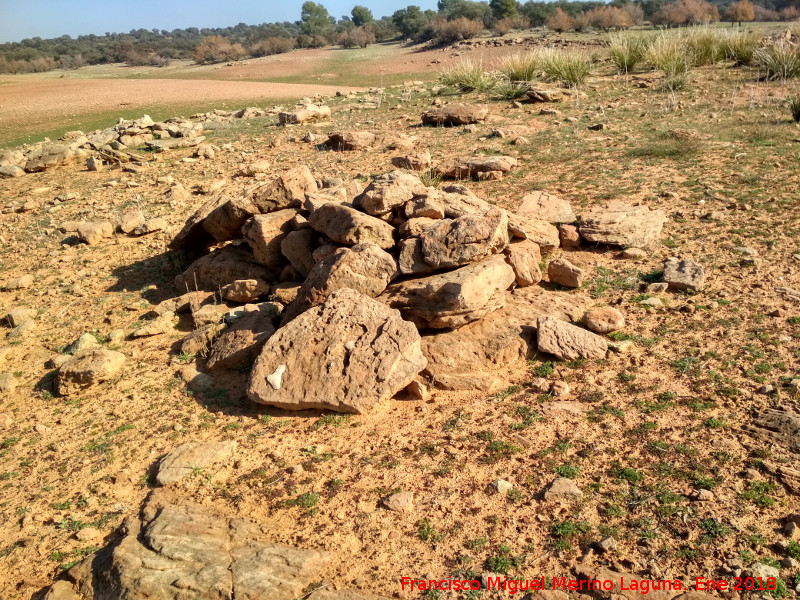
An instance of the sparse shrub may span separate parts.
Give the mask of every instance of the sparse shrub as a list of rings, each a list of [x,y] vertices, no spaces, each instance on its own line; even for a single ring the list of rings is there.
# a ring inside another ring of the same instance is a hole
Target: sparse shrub
[[[220,62],[242,59],[247,54],[241,44],[232,44],[219,35],[206,37],[195,49],[195,60],[198,64]]]
[[[636,36],[623,34],[610,36],[609,55],[620,73],[626,74],[634,69],[637,64],[642,61],[648,45],[647,39],[642,36]]]
[[[345,48],[351,48],[356,47],[365,48],[370,44],[375,42],[375,36],[371,27],[366,26],[362,27],[359,27],[347,32],[342,32],[337,39],[337,43]]]
[[[573,29],[574,25],[574,20],[558,6],[554,13],[547,19],[546,24],[548,28],[560,33],[567,30]]]
[[[583,84],[590,73],[591,69],[591,63],[589,58],[583,53],[575,51],[568,51],[548,50],[542,53],[541,63],[542,69],[549,79],[558,81],[570,88],[578,88]]]
[[[86,66],[88,63],[81,54],[73,55],[65,55],[59,58],[59,64],[60,68],[67,70],[76,70],[81,67]]]
[[[499,35],[504,35],[513,30],[519,30],[526,29],[531,25],[527,18],[519,16],[514,17],[505,17],[497,21],[492,29]]]
[[[503,77],[509,81],[514,82],[526,82],[535,79],[539,68],[539,55],[533,51],[526,53],[515,53],[504,57],[500,62],[498,70]]]
[[[602,29],[605,31],[612,29],[624,28],[632,25],[632,18],[626,11],[621,8],[609,5],[605,5],[596,7],[586,12],[586,17],[590,25],[596,28]]]
[[[169,60],[155,53],[146,53],[134,50],[129,53],[128,54],[125,59],[125,63],[130,66],[150,66],[163,67],[169,65]]]
[[[453,67],[445,70],[441,72],[438,79],[441,84],[456,88],[462,92],[483,92],[491,90],[497,83],[495,77],[485,71],[481,63],[474,63],[469,60],[464,60]]]
[[[763,71],[767,80],[778,80],[785,81],[790,78],[797,77],[800,73],[800,49],[787,43],[777,43],[766,47],[757,49],[754,53],[753,64],[761,71]]]
[[[789,106],[790,111],[795,122],[800,122],[800,95],[796,95],[789,97],[787,101]]]
[[[254,57],[259,57],[285,53],[293,50],[296,46],[296,40],[292,38],[278,37],[269,37],[255,43],[248,47],[249,54]]]
[[[482,21],[478,20],[473,20],[463,17],[451,20],[442,17],[438,17],[432,22],[433,36],[436,43],[444,45],[467,39],[473,38],[484,30],[484,25]]]

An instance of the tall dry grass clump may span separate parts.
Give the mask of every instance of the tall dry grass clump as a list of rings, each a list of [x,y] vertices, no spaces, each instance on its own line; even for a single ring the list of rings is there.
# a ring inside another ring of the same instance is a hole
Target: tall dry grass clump
[[[612,61],[620,74],[626,74],[633,70],[643,59],[646,51],[649,45],[649,40],[646,36],[627,34],[614,34],[609,36],[609,54]]]
[[[498,66],[498,71],[502,77],[511,82],[525,82],[534,80],[540,71],[540,58],[538,53],[534,52],[528,52],[526,53],[515,53],[502,58]]]
[[[697,66],[712,65],[721,62],[726,59],[726,48],[727,36],[723,31],[705,26],[688,29],[683,38],[694,65]]]
[[[560,81],[564,85],[571,88],[580,88],[591,73],[591,58],[581,51],[568,51],[548,49],[542,52],[540,56],[540,65],[548,79]]]
[[[729,32],[726,37],[725,44],[725,54],[727,59],[734,62],[736,66],[750,66],[753,62],[755,51],[761,46],[762,38],[760,35],[754,32]]]
[[[684,87],[687,83],[693,60],[689,53],[683,36],[662,34],[656,36],[646,51],[644,58],[646,63],[652,68],[662,71],[665,75],[664,86],[668,91],[674,92]]]
[[[482,63],[475,63],[469,60],[463,60],[450,68],[445,69],[439,74],[438,81],[443,85],[455,88],[462,92],[483,92],[491,90],[496,85],[497,81],[494,75],[485,71],[483,67]]]
[[[791,45],[785,42],[779,42],[766,47],[757,49],[754,53],[753,58],[753,65],[762,72],[767,80],[779,80],[784,82],[788,79],[800,76],[800,48]]]

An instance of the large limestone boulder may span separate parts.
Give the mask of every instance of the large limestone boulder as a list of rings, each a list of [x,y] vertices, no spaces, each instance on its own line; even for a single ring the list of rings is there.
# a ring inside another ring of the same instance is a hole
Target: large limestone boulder
[[[302,229],[288,232],[281,242],[281,252],[291,265],[302,277],[307,277],[315,264],[313,253],[317,246],[317,238],[320,237],[318,233],[309,228]]]
[[[349,288],[370,297],[377,297],[384,291],[389,283],[397,275],[397,265],[392,256],[374,244],[360,244],[351,248],[339,248],[318,262],[311,271],[301,287],[296,298],[286,310],[283,321],[285,324],[310,308],[320,304],[333,292],[345,288]]]
[[[63,395],[78,393],[85,389],[112,379],[119,373],[125,361],[125,355],[119,352],[108,350],[104,348],[89,348],[74,355],[61,365],[56,374],[56,386],[58,394]]]
[[[507,261],[514,271],[516,282],[518,287],[525,287],[534,285],[542,280],[542,274],[540,265],[541,261],[541,253],[538,245],[530,240],[521,240],[510,244],[505,248],[504,253]]]
[[[572,223],[577,219],[569,202],[551,194],[541,191],[535,191],[524,196],[520,205],[516,212],[518,214],[526,217],[543,220],[553,224]]]
[[[586,298],[573,294],[565,294],[544,289],[536,285],[506,293],[505,306],[481,318],[458,329],[422,335],[422,350],[429,361],[425,373],[435,379],[437,386],[452,390],[474,389],[491,390],[494,386],[504,387],[504,382],[498,380],[498,371],[519,361],[533,357],[537,350],[536,337],[537,322],[539,317],[548,315],[565,320],[578,320],[585,309]]]
[[[607,209],[597,209],[583,216],[579,231],[581,236],[590,242],[628,247],[636,247],[640,248],[652,246],[658,242],[666,217],[662,209],[652,210],[645,206],[633,206],[617,202],[608,205]]]
[[[257,261],[274,271],[279,269],[285,262],[281,249],[281,245],[285,237],[291,230],[291,221],[297,214],[295,210],[285,209],[275,212],[262,215],[257,215],[248,220],[242,227],[242,234],[250,247]]]
[[[369,215],[377,216],[385,214],[409,201],[417,195],[425,194],[428,190],[416,175],[400,171],[393,171],[375,178],[355,200],[356,205]]]
[[[426,228],[420,236],[420,250],[424,261],[434,269],[452,268],[478,261],[488,256],[502,252],[508,244],[508,217],[503,209],[493,209],[482,215],[466,215],[453,220],[442,220]]]
[[[483,317],[493,311],[503,307],[505,303],[505,292],[515,281],[514,272],[501,256],[496,256],[462,267],[454,271],[406,281],[391,285],[387,289],[385,300],[390,307],[399,309],[404,318],[423,328],[427,327],[436,329],[457,328]]]
[[[226,285],[237,280],[248,280],[252,279],[266,281],[270,279],[267,267],[257,261],[246,246],[229,245],[208,254],[196,260],[181,274],[175,277],[174,284],[177,290],[184,293],[199,290],[214,292]]]
[[[472,124],[484,121],[488,115],[489,111],[488,105],[479,104],[475,105],[460,103],[454,103],[439,107],[433,108],[427,111],[422,114],[422,121],[424,124],[443,125],[461,125]]]
[[[553,355],[562,360],[574,360],[581,357],[590,358],[605,358],[608,347],[605,339],[587,330],[553,317],[540,317],[537,322],[538,328],[537,342],[539,351]]]
[[[395,244],[394,237],[394,228],[388,223],[347,206],[334,203],[326,203],[310,214],[308,221],[313,229],[328,236],[332,240],[341,244],[352,245],[364,243],[372,243],[384,249],[392,248]]]
[[[167,488],[160,488],[152,493],[139,516],[128,517],[123,524],[120,540],[69,571],[80,597],[98,600],[138,599],[181,600],[230,600],[234,599],[291,600],[302,597],[305,589],[312,583],[320,581],[323,570],[331,560],[328,552],[313,550],[303,550],[272,542],[259,524],[240,518],[227,517],[179,497]]]
[[[480,198],[464,185],[456,184],[451,184],[429,192],[444,205],[444,210],[446,218],[456,218],[468,214],[484,214],[494,206]]]
[[[560,246],[560,238],[558,230],[555,226],[544,220],[519,215],[515,213],[508,213],[509,221],[509,230],[513,237],[531,240],[539,246],[542,254],[548,254]]]
[[[427,362],[421,351],[419,334],[414,326],[401,318],[399,313],[379,302],[350,289],[333,292],[320,306],[309,309],[281,328],[268,340],[254,366],[247,390],[248,397],[255,402],[291,410],[318,409],[360,414],[406,387],[425,366]]]
[[[36,172],[40,172],[52,167],[65,165],[74,164],[80,153],[69,145],[58,143],[52,143],[50,144],[44,144],[33,150],[28,156],[24,166],[24,170],[29,173]]]

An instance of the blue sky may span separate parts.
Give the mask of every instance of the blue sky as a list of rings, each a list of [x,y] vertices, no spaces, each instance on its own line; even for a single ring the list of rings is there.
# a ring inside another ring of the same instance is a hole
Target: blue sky
[[[303,0],[42,0],[0,0],[0,42],[17,41],[32,37],[51,38],[67,34],[73,36],[92,33],[101,35],[107,32],[126,32],[132,29],[170,29],[192,27],[225,27],[240,23],[253,24],[299,20]],[[331,14],[337,18],[350,13],[353,6],[357,4],[369,7],[377,18],[386,15],[414,3],[424,9],[436,9],[436,0],[321,0]]]

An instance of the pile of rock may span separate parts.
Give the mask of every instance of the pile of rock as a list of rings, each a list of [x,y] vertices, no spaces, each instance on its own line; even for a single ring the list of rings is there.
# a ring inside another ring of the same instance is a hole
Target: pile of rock
[[[502,384],[496,369],[538,350],[566,359],[602,356],[607,348],[605,338],[568,322],[583,318],[586,298],[536,286],[542,280],[541,257],[560,247],[559,225],[573,228],[572,241],[600,239],[607,244],[651,243],[658,239],[664,217],[662,212],[622,205],[586,216],[579,230],[568,224],[577,220],[568,202],[539,191],[525,198],[516,214],[496,207],[461,185],[426,187],[414,173],[396,170],[377,177],[363,190],[354,182],[319,186],[309,169],[301,165],[233,196],[222,190],[192,214],[170,247],[201,255],[174,282],[183,295],[156,308],[168,328],[174,311],[191,310],[197,329],[183,341],[183,352],[205,354],[210,369],[242,367],[254,361],[247,394],[255,402],[292,409],[316,408],[361,413],[405,388],[424,398],[431,383],[446,389],[490,389]],[[583,322],[602,334],[622,326],[622,316],[616,313],[589,315]],[[221,322],[229,307],[211,302],[215,293],[227,302],[254,303],[228,313],[226,323]],[[570,271],[569,261],[560,260],[561,268]]]

